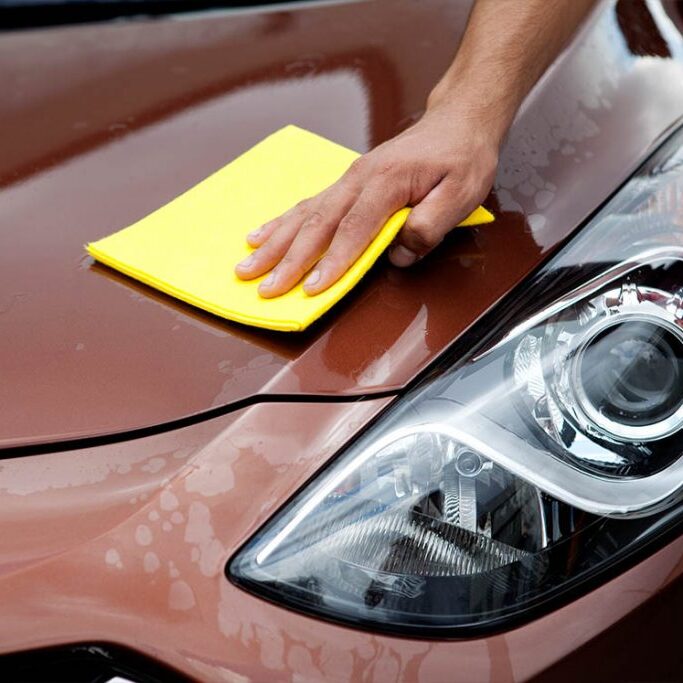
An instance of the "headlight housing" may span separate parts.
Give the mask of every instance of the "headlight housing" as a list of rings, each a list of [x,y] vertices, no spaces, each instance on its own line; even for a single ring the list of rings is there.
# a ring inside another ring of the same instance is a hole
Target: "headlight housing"
[[[514,618],[528,618],[552,599],[604,576],[678,524],[683,514],[683,237],[683,136],[679,135],[660,150],[557,256],[452,350],[429,374],[356,441],[241,550],[229,566],[228,576],[238,584],[265,597],[303,611],[368,628],[420,635],[458,636],[504,625]]]

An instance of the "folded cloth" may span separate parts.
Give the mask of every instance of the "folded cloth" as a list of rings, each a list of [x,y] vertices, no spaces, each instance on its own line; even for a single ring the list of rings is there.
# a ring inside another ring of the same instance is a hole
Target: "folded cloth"
[[[161,291],[224,318],[244,324],[280,331],[302,331],[322,315],[354,287],[391,242],[405,222],[410,209],[405,208],[392,215],[367,249],[336,284],[318,295],[308,296],[300,283],[289,292],[275,299],[263,299],[256,289],[263,277],[246,282],[236,277],[233,267],[253,250],[246,242],[247,233],[284,212],[303,199],[315,195],[336,181],[359,154],[308,131],[290,125],[272,134],[226,166],[153,213],[127,228],[87,245],[87,252],[98,261]],[[494,216],[480,206],[461,225],[472,225],[491,222]]]

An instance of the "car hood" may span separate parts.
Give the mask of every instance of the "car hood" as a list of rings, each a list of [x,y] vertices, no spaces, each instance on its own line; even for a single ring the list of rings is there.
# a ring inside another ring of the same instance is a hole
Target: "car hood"
[[[135,221],[179,194],[279,127],[293,122],[362,152],[389,137],[418,117],[429,89],[447,65],[466,20],[468,4],[441,0],[382,0],[220,13],[212,16],[20,32],[0,37],[1,123],[4,134],[0,172],[0,449],[130,432],[231,409],[261,398],[351,397],[399,390],[499,299],[522,280],[614,190],[683,112],[683,92],[667,84],[682,81],[677,5],[665,5],[652,15],[644,3],[603,4],[566,54],[541,81],[517,119],[505,147],[495,187],[486,203],[498,218],[492,226],[455,232],[435,254],[407,272],[380,263],[349,297],[304,334],[275,333],[246,328],[209,316],[91,262],[82,245]],[[648,28],[631,37],[628,26],[643,25],[620,17],[635,5],[647,14]]]

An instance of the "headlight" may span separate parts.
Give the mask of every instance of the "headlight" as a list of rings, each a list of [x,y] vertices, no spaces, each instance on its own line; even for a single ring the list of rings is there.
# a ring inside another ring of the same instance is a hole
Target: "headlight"
[[[300,610],[372,629],[431,635],[468,635],[476,628],[500,627],[513,617],[527,618],[556,598],[607,575],[677,526],[683,511],[683,270],[683,154],[680,135],[659,151],[570,244],[451,351],[421,382],[399,401],[239,552],[229,567],[229,578],[255,593]]]

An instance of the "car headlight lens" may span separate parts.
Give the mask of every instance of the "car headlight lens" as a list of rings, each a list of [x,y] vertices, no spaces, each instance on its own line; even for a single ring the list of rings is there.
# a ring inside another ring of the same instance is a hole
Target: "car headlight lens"
[[[586,291],[582,299],[574,297],[558,312],[551,311],[546,320],[523,332],[514,346],[511,363],[516,389],[513,399],[525,403],[520,414],[527,414],[553,441],[561,457],[573,459],[580,465],[618,474],[646,475],[676,459],[681,451],[676,447],[683,422],[683,314],[678,283],[683,281],[683,256],[674,248],[642,252],[637,261],[625,269],[622,263],[616,280],[598,283],[596,291]]]
[[[683,358],[680,331],[666,327],[653,320],[641,319],[613,323],[605,329],[597,330],[586,343],[582,353],[576,364],[577,394],[587,416],[598,424],[602,423],[607,433],[619,438],[629,438],[628,428],[656,427],[650,438],[664,437],[680,427],[681,418],[678,414],[683,403],[681,369]],[[676,415],[676,420],[668,427],[669,419]],[[662,431],[661,425],[667,425]]]
[[[683,201],[683,154],[680,135],[660,150],[577,236],[507,302],[458,343],[447,358],[356,441],[240,551],[228,567],[229,578],[255,593],[303,611],[370,628],[405,633],[457,635],[502,624],[514,617],[528,617],[551,600],[607,573],[680,523],[683,482]]]

